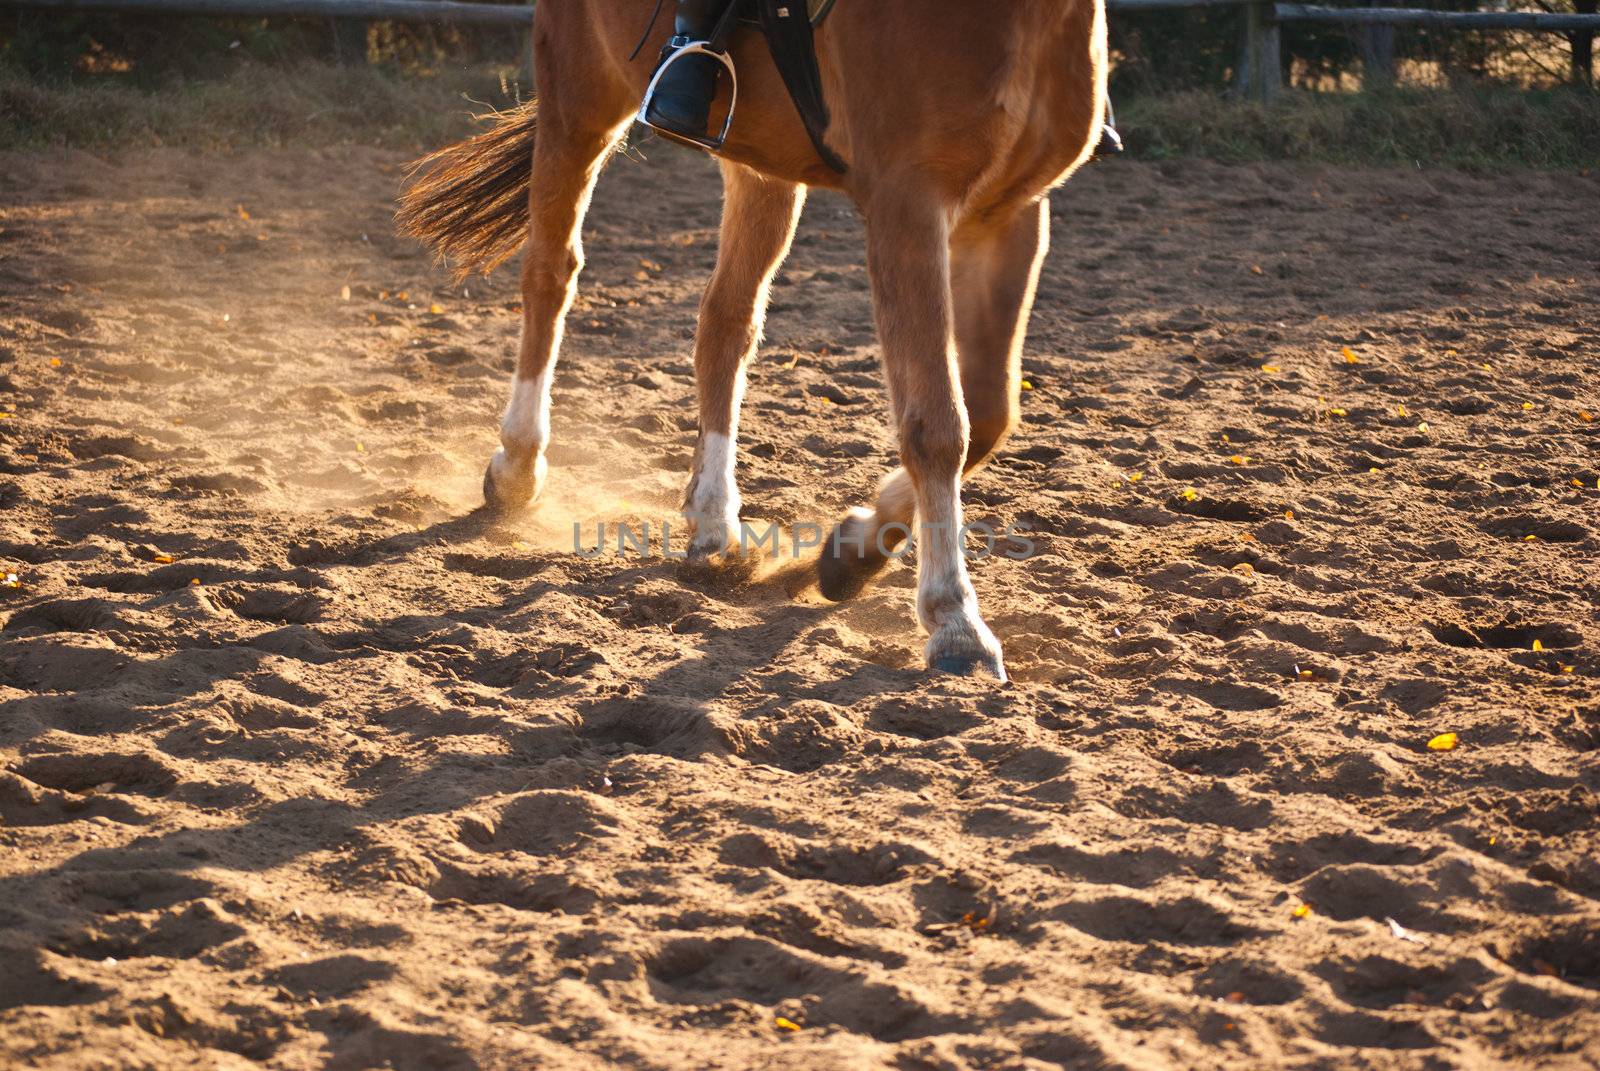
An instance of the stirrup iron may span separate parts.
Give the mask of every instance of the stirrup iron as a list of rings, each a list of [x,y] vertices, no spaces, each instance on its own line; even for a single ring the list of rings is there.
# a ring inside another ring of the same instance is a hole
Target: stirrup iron
[[[664,136],[692,143],[714,152],[721,150],[731,128],[737,101],[737,73],[730,56],[724,51],[716,50],[708,40],[696,40],[676,48],[660,64],[648,85],[637,116],[637,121]],[[728,111],[720,132],[715,135],[688,135],[656,126],[647,118],[660,81],[672,64],[687,56],[696,54],[709,55],[719,62],[730,78],[731,94]]]

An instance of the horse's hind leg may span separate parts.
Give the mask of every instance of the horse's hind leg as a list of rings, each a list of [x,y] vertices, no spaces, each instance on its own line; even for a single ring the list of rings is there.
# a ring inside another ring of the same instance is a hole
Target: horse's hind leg
[[[572,75],[541,97],[529,194],[531,216],[521,275],[523,325],[519,357],[501,427],[501,446],[491,458],[484,480],[485,501],[492,509],[507,510],[527,505],[541,491],[546,468],[544,453],[549,437],[550,389],[566,316],[576,292],[576,280],[582,265],[581,224],[602,164],[626,121],[630,100],[606,86],[586,86],[579,76]],[[555,105],[554,93],[565,93],[584,104],[565,108]],[[535,56],[542,71],[561,62],[555,56]],[[556,74],[541,79],[541,90],[563,76]]]
[[[966,473],[979,466],[1004,441],[1016,423],[1020,385],[1020,355],[1039,273],[1048,242],[1048,201],[1042,198],[997,218],[959,226],[950,241],[954,330],[963,400],[969,424],[969,438],[963,468]],[[903,466],[883,480],[874,509],[854,509],[835,529],[818,561],[819,588],[826,597],[839,601],[858,593],[885,566],[910,531],[916,502],[912,479]]]
[[[738,420],[747,362],[759,345],[771,281],[788,250],[805,199],[802,186],[766,178],[742,165],[723,163],[725,197],[717,264],[701,304],[694,351],[700,425],[692,475],[683,506],[692,534],[688,552],[695,558],[725,551],[738,540],[740,498],[734,478]]]

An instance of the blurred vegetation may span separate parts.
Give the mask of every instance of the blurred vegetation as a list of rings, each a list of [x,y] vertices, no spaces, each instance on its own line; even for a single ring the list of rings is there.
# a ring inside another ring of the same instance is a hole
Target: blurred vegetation
[[[1300,88],[1322,90],[1355,89],[1368,79],[1367,63],[1376,55],[1383,33],[1389,34],[1397,82],[1403,85],[1456,86],[1502,85],[1529,88],[1594,84],[1592,34],[1448,30],[1409,27],[1373,28],[1295,23],[1281,28],[1285,83]],[[1239,55],[1240,18],[1235,8],[1215,6],[1135,13],[1113,12],[1108,20],[1113,69],[1112,92],[1117,95],[1219,88],[1229,83]],[[1461,11],[1495,9],[1496,4],[1475,0],[1385,0],[1367,6],[1415,7]],[[1510,8],[1567,13],[1596,11],[1596,0],[1517,0]],[[1345,0],[1306,0],[1340,6],[1360,6]]]
[[[1451,166],[1475,170],[1600,168],[1600,94],[1586,89],[1521,90],[1492,86],[1462,86],[1445,89],[1392,88],[1356,93],[1325,93],[1295,90],[1266,105],[1232,99],[1211,90],[1135,95],[1119,103],[1118,124],[1132,156],[1149,159],[1200,157],[1235,163],[1268,160],[1316,161],[1360,165]]]
[[[505,106],[528,94],[528,32],[516,27],[458,27],[346,23],[341,33],[332,19],[204,18],[0,12],[0,148],[169,144],[205,148],[354,142],[412,148],[438,145],[472,130],[471,114]],[[1373,43],[1355,28],[1284,27],[1285,79],[1294,88],[1271,106],[1236,101],[1225,93],[1238,52],[1239,16],[1233,8],[1213,7],[1111,16],[1112,91],[1131,156],[1150,158],[1200,156],[1231,161],[1284,159],[1386,164],[1559,168],[1600,166],[1600,93],[1584,86],[1571,64],[1577,45],[1563,35],[1400,30],[1393,36],[1395,79],[1363,77]],[[1529,0],[1552,9],[1589,9],[1596,0]],[[1440,0],[1445,6],[1472,7],[1466,0]]]

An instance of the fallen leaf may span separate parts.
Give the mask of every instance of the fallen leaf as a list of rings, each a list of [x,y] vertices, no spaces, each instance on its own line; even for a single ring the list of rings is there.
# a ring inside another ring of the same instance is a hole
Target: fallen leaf
[[[800,1025],[785,1017],[777,1015],[774,1019],[774,1024],[777,1029],[787,1032],[797,1032],[802,1029]]]
[[[1293,917],[1302,919],[1311,916],[1313,909],[1309,903],[1302,903],[1293,909],[1292,913]]]
[[[1252,265],[1250,269],[1251,272],[1256,275],[1263,275],[1264,273],[1262,268],[1258,265]]]
[[[1535,652],[1540,652],[1544,651],[1544,646],[1539,638],[1535,638],[1532,642],[1531,649]]]
[[[1532,410],[1534,407],[1534,403],[1527,401],[1522,403],[1521,409],[1525,410]]]
[[[173,563],[174,559],[172,555],[163,553],[159,553],[152,556],[152,561],[159,564],[169,564]]]
[[[434,315],[442,315],[445,311],[444,307],[436,302],[429,305],[429,312]]]
[[[1246,575],[1255,573],[1254,566],[1247,562],[1241,562],[1232,567],[1232,571]]]
[[[1261,366],[1261,371],[1271,374],[1280,372],[1281,370],[1280,366],[1268,363]]]
[[[1357,364],[1361,363],[1360,358],[1347,346],[1341,348],[1341,352],[1344,362],[1348,364]]]
[[[1198,492],[1191,488],[1186,488],[1180,493],[1180,497],[1187,501],[1193,501],[1199,497]]]
[[[62,366],[62,362],[60,358],[56,357],[52,357],[49,362],[50,366],[58,368]]]
[[[1435,736],[1427,742],[1428,749],[1438,751],[1450,751],[1456,749],[1458,742],[1458,735],[1454,732],[1446,732]]]
[[[1031,391],[1035,388],[1030,380],[1023,379],[1021,382],[1020,386],[1023,391]]]

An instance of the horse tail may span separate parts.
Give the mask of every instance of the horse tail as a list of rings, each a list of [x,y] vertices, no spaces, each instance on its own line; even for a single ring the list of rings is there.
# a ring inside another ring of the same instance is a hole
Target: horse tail
[[[423,157],[408,167],[408,178],[395,219],[402,233],[419,239],[453,267],[458,282],[477,271],[486,274],[521,250],[530,224],[529,189],[537,124],[535,101],[495,114],[492,128]]]

